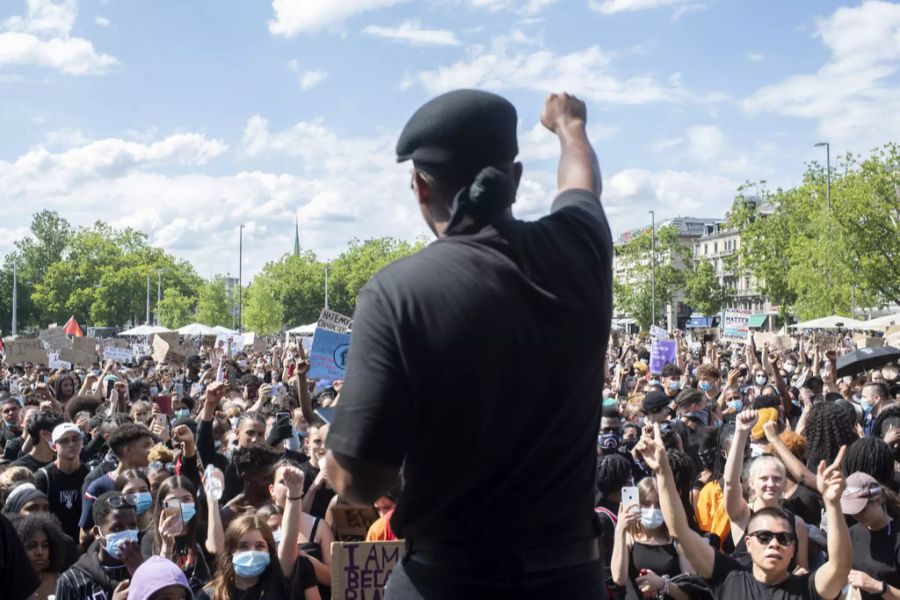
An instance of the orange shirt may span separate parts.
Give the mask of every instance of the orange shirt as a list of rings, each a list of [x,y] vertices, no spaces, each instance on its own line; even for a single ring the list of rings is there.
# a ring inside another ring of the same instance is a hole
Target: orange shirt
[[[365,541],[391,541],[397,539],[390,526],[390,519],[394,511],[393,508],[374,522],[370,527],[367,533]]]
[[[718,535],[723,546],[730,533],[730,521],[726,511],[723,491],[717,480],[713,480],[704,485],[699,495],[695,512],[696,521],[701,531],[713,533]]]

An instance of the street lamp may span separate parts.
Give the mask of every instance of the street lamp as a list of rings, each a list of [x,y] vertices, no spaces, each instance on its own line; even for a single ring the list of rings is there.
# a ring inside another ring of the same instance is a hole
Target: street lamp
[[[827,206],[829,210],[831,209],[830,190],[831,169],[830,166],[830,144],[827,142],[821,142],[814,145],[816,147],[826,147],[827,180],[826,178],[826,190]]]
[[[326,262],[325,269],[325,309],[329,309],[329,266]]]
[[[17,261],[13,259],[13,286],[12,305],[11,328],[13,337],[17,335]]]
[[[649,212],[651,216],[651,278],[652,300],[652,323],[656,326],[656,298],[655,275],[655,212],[651,209]]]
[[[239,246],[239,295],[238,318],[238,329],[239,333],[242,333],[242,236],[245,225],[241,224],[239,227],[240,231]]]
[[[161,269],[157,269],[158,281],[157,297],[156,314],[156,324],[159,325],[161,324],[160,306],[161,298]]]
[[[146,311],[145,324],[148,325],[150,324],[150,276],[148,273],[147,277],[146,296]]]

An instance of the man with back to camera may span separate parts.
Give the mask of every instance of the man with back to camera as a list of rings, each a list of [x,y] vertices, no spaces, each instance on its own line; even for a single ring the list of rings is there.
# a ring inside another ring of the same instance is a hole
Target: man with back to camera
[[[391,488],[403,464],[403,488],[391,524],[398,537],[407,540],[406,553],[387,584],[386,598],[540,597],[601,598],[605,593],[593,498],[604,377],[603,368],[611,321],[611,235],[599,198],[601,188],[598,162],[585,133],[586,104],[565,93],[548,97],[540,121],[560,138],[559,193],[548,216],[534,222],[517,221],[510,211],[522,173],[516,137],[517,113],[507,100],[486,92],[462,90],[441,95],[421,107],[405,126],[397,145],[398,161],[413,160],[412,189],[426,222],[439,239],[414,255],[393,263],[365,285],[357,305],[346,377],[329,436],[328,477],[339,495],[370,503]],[[470,418],[459,420],[460,409]]]

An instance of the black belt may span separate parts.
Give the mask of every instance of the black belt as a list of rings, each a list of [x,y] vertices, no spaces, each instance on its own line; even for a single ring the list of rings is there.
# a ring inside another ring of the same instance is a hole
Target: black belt
[[[430,566],[453,568],[471,567],[476,569],[480,566],[495,573],[499,570],[518,573],[532,573],[572,567],[592,562],[600,558],[599,539],[590,539],[524,550],[495,547],[488,549],[480,545],[464,546],[450,545],[432,540],[408,539],[406,543],[407,559]]]

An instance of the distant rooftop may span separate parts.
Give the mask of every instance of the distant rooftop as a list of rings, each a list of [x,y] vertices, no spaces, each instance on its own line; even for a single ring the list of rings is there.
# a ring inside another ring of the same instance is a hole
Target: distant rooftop
[[[666,226],[673,225],[678,229],[680,237],[700,237],[707,233],[712,228],[716,228],[725,221],[720,218],[677,217],[660,221],[655,224],[657,230]],[[619,235],[616,243],[625,243],[645,231],[649,230],[650,224],[645,225],[645,226],[627,231]]]

